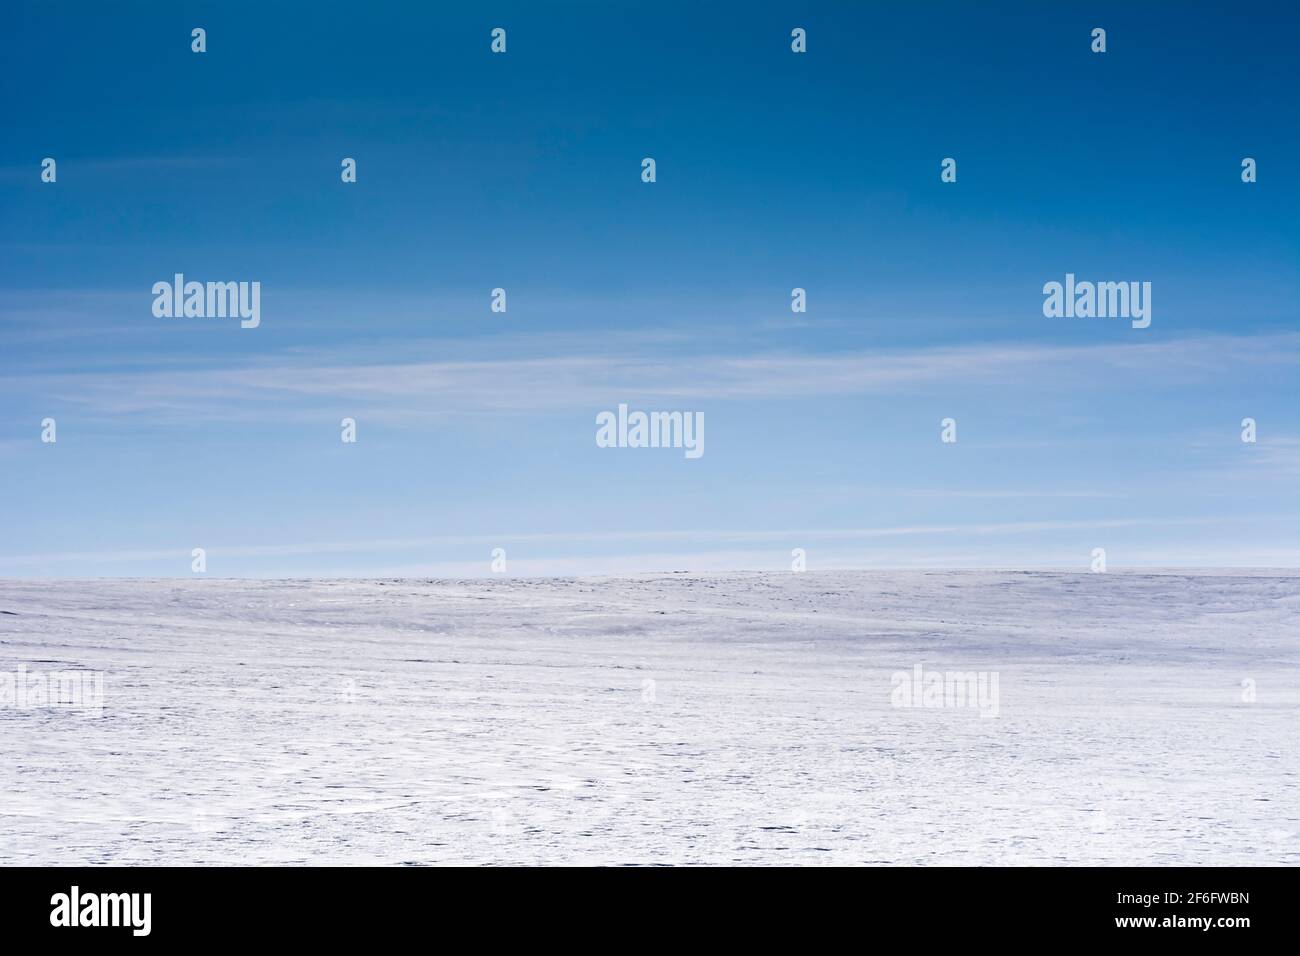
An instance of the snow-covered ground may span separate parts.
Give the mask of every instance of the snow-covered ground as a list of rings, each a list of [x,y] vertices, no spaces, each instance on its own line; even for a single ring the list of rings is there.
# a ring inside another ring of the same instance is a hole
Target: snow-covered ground
[[[0,581],[0,673],[88,669],[104,673],[103,710],[0,705],[0,863],[658,863],[1231,864],[1300,863],[1300,579],[1295,572],[1089,573],[959,571],[645,576],[625,579],[434,581]],[[984,706],[902,706],[893,674],[977,672],[985,682]]]

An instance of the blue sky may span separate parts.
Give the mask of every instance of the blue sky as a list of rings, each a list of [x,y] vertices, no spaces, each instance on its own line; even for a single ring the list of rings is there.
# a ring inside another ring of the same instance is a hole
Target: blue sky
[[[5,133],[0,144],[0,576],[190,575],[190,549],[206,548],[209,575],[484,575],[497,546],[514,574],[789,568],[791,548],[806,548],[809,567],[1086,566],[1101,546],[1111,567],[1300,565],[1300,378],[1296,11],[1220,4],[669,4],[317,5],[11,4],[0,35]],[[704,412],[707,453],[595,447],[595,415],[618,406]],[[179,272],[199,281],[260,281],[262,323],[153,317],[151,286]],[[1065,277],[1152,283],[1152,323],[1043,317],[1042,285]],[[341,417],[358,420],[357,444],[339,441]],[[939,442],[941,418],[957,419],[957,444]],[[342,157],[357,159],[358,182],[339,182]],[[807,314],[789,311],[794,286],[808,289]],[[940,183],[942,158],[958,160],[958,182]],[[190,52],[191,28],[207,29],[208,52]],[[793,27],[808,30],[808,53],[790,52]],[[57,419],[58,443],[40,442],[42,418]],[[492,288],[507,289],[508,312],[489,311]],[[507,54],[489,52],[495,26],[507,29]],[[1258,183],[1240,182],[1245,156],[1258,160]],[[1239,440],[1246,416],[1258,420],[1258,443]],[[1107,53],[1089,51],[1095,26],[1107,29]],[[40,182],[45,156],[58,160],[57,183]],[[656,158],[657,183],[640,182],[644,156]]]

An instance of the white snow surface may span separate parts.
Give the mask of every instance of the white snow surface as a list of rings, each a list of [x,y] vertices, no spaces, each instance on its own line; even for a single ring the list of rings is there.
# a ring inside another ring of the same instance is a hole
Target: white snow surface
[[[0,581],[0,672],[88,669],[105,674],[103,713],[46,707],[0,707],[0,864],[1298,864],[1300,854],[1300,578],[1295,571],[1116,572],[912,571],[706,575],[663,574],[619,579]],[[927,670],[994,672],[999,678],[999,715],[983,718],[975,707],[895,707],[891,674]]]

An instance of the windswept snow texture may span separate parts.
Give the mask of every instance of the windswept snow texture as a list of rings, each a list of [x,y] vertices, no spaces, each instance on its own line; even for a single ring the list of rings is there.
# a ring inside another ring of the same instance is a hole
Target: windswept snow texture
[[[103,715],[64,709],[0,707],[0,862],[37,864],[544,863],[577,864],[1294,864],[1300,861],[1300,579],[1295,572],[1073,573],[971,571],[643,577],[630,579],[435,581],[0,581],[0,671],[88,668],[106,673]],[[997,674],[999,715],[983,717],[977,707],[894,707],[890,675],[921,666]]]

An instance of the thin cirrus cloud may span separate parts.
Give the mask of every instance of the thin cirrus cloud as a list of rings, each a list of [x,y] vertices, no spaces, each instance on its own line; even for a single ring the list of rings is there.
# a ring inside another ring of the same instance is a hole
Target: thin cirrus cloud
[[[318,417],[323,403],[337,401],[366,412],[381,412],[393,420],[434,419],[461,414],[519,414],[601,407],[624,396],[640,401],[739,401],[902,393],[935,386],[1065,388],[1092,387],[1102,375],[1107,386],[1176,387],[1233,380],[1258,382],[1272,373],[1290,377],[1300,363],[1300,336],[1290,333],[1249,336],[1205,336],[1137,344],[1046,345],[993,343],[961,346],[939,346],[834,354],[674,355],[643,347],[605,354],[575,353],[513,357],[402,360],[437,347],[429,342],[405,345],[387,361],[354,362],[347,350],[186,369],[58,371],[8,378],[0,393],[82,406],[87,415],[132,416],[160,422],[183,421],[307,420]]]
[[[655,542],[703,543],[808,542],[846,542],[927,537],[1027,535],[1055,531],[1085,530],[1091,531],[1149,527],[1200,527],[1231,523],[1231,519],[1174,517],[938,524],[821,529],[736,530],[732,529],[598,531],[471,534],[346,541],[269,544],[216,544],[208,550],[225,558],[247,558],[388,552],[490,545],[529,546],[545,550],[565,546],[605,545],[620,548]],[[110,551],[33,554],[0,557],[0,565],[83,563],[109,564],[173,558],[185,551],[180,547]]]

